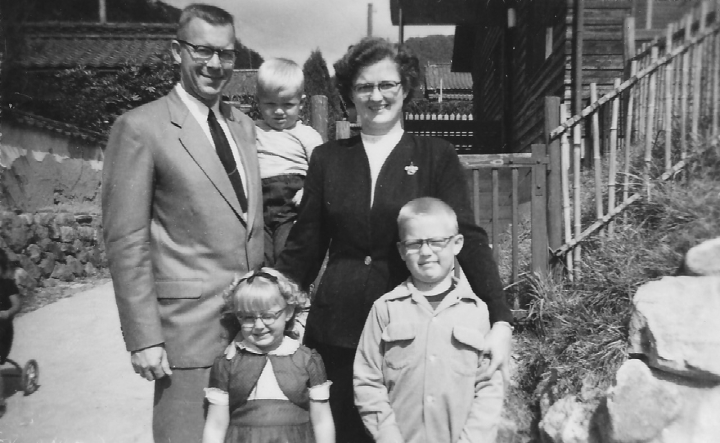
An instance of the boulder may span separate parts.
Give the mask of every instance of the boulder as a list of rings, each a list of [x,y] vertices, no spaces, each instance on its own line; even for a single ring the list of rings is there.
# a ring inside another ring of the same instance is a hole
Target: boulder
[[[79,226],[77,229],[77,234],[80,239],[87,242],[94,241],[96,240],[96,229],[90,226]]]
[[[636,443],[654,441],[680,414],[683,403],[679,390],[676,386],[658,381],[653,375],[650,369],[641,360],[629,360],[622,365],[616,376],[616,385],[608,391],[605,408],[601,408],[599,422],[604,441],[616,443]]]
[[[593,415],[598,405],[598,401],[588,402],[581,402],[576,396],[565,396],[551,405],[539,423],[539,427],[541,438],[544,443],[599,443],[598,434],[591,432],[591,424]]]
[[[683,376],[720,382],[720,336],[717,332],[717,319],[720,312],[720,277],[665,277],[660,280],[647,283],[639,288],[633,300],[635,310],[631,318],[629,335],[630,353],[646,355],[649,366]]]
[[[702,380],[689,379],[650,368],[639,360],[629,360],[618,371],[616,385],[610,390],[604,407],[598,408],[597,421],[603,443],[705,443],[718,441],[720,433],[720,422],[717,418],[720,407],[720,384]]]
[[[51,253],[46,253],[44,257],[41,261],[38,266],[43,277],[49,277],[52,273],[54,271],[56,262],[55,255]]]
[[[75,228],[70,226],[60,226],[60,238],[63,243],[71,244],[78,238],[77,233]]]
[[[686,254],[681,268],[678,272],[683,275],[700,276],[720,276],[720,238],[716,238],[704,242],[691,248]]]
[[[56,262],[52,273],[50,277],[57,280],[69,282],[74,280],[74,275],[71,268],[65,264]]]
[[[25,251],[25,255],[34,263],[39,263],[42,258],[42,249],[36,244],[32,244],[27,247]]]
[[[90,262],[86,262],[84,266],[85,275],[88,276],[92,276],[96,275],[97,271],[96,267]]]
[[[75,257],[69,256],[66,259],[66,265],[69,271],[75,276],[81,277],[84,273],[84,266]]]

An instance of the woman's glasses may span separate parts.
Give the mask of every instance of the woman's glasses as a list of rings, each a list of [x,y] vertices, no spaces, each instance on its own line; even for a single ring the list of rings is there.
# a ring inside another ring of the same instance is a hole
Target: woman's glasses
[[[191,54],[195,60],[207,63],[211,60],[216,53],[222,65],[233,65],[237,56],[237,52],[232,49],[219,49],[202,45],[195,45],[184,40],[177,39],[178,42],[191,48]]]
[[[404,247],[407,253],[419,253],[423,245],[427,244],[432,251],[438,252],[444,249],[448,244],[456,235],[450,235],[452,236],[441,238],[436,238],[422,239],[402,241],[398,243],[403,247]]]
[[[242,326],[246,327],[255,325],[258,318],[265,326],[269,326],[273,325],[280,316],[285,310],[285,307],[275,312],[269,311],[264,312],[256,314],[245,312],[238,312],[237,317],[240,322]]]
[[[352,88],[354,92],[358,97],[365,98],[371,96],[376,87],[381,94],[386,96],[395,94],[402,82],[396,81],[382,81],[378,83],[363,83],[354,85]]]

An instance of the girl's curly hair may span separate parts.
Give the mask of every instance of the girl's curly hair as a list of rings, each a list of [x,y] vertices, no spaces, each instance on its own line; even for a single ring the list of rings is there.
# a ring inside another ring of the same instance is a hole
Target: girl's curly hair
[[[263,267],[258,270],[249,272],[242,276],[237,275],[229,286],[223,291],[222,296],[225,301],[225,310],[223,314],[234,317],[237,312],[247,310],[260,311],[268,308],[268,294],[274,294],[276,290],[287,304],[294,308],[293,313],[286,323],[286,334],[293,330],[296,315],[298,311],[307,307],[308,303],[307,294],[292,280],[277,270],[267,267]]]
[[[405,105],[411,100],[414,90],[419,86],[420,72],[418,58],[410,52],[406,46],[392,43],[385,39],[377,37],[365,37],[358,43],[350,47],[345,55],[339,61],[334,64],[336,80],[336,86],[346,104],[352,102],[352,87],[361,70],[385,59],[391,59],[397,64],[403,90],[408,93],[404,101]]]

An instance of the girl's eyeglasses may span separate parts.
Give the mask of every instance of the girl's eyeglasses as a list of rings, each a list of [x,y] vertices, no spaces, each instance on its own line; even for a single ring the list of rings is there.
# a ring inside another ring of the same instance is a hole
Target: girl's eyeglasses
[[[275,323],[275,322],[285,310],[285,307],[275,312],[269,311],[264,312],[257,314],[242,312],[238,313],[237,317],[241,324],[241,325],[246,327],[255,325],[256,322],[259,318],[265,326],[270,326]]]
[[[402,82],[396,81],[382,81],[378,83],[367,83],[357,84],[352,87],[353,90],[357,96],[362,98],[371,96],[376,87],[381,94],[387,96],[395,94]]]

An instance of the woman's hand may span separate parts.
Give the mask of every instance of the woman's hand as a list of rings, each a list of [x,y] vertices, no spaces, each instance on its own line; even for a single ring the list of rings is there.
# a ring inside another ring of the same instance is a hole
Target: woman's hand
[[[512,328],[508,322],[496,322],[488,333],[485,338],[486,348],[486,352],[490,358],[490,362],[481,376],[483,380],[489,379],[496,370],[502,371],[504,381],[507,383],[509,380],[509,360],[511,352],[512,342]]]

